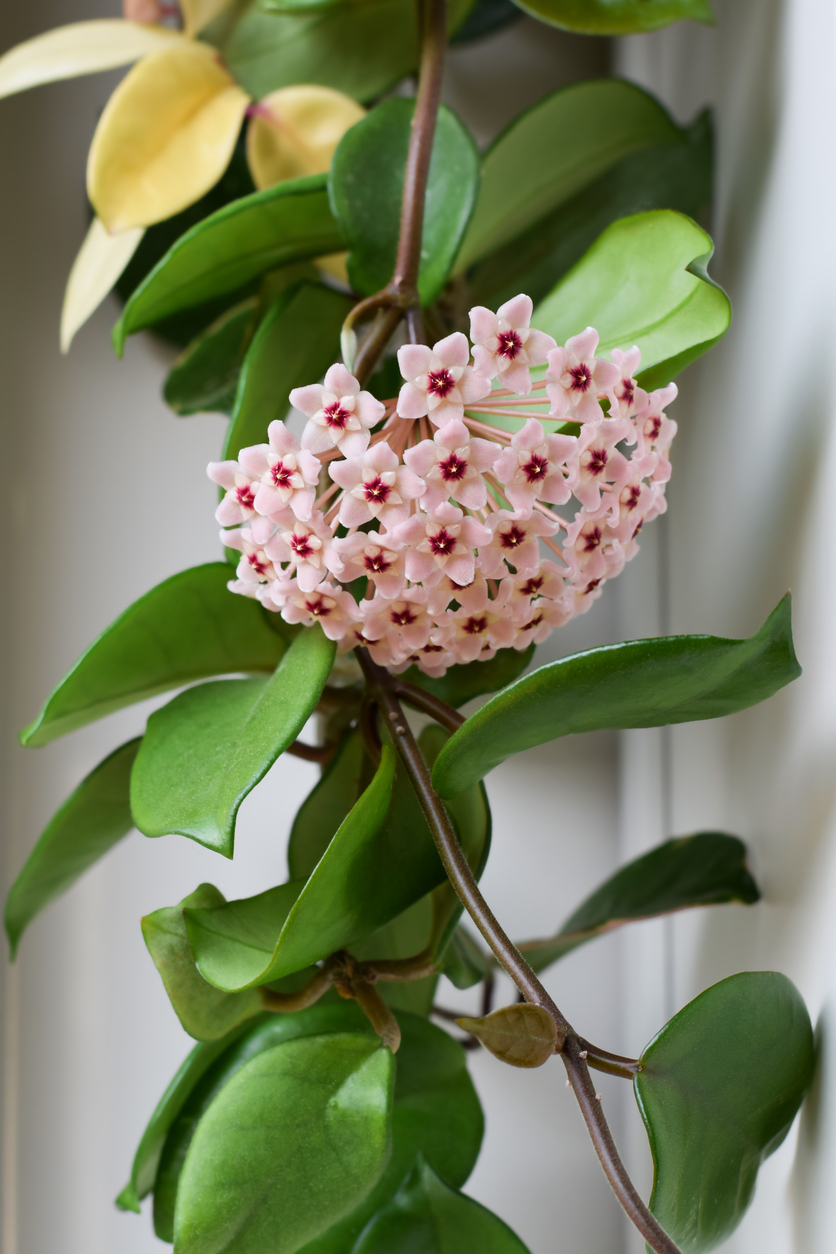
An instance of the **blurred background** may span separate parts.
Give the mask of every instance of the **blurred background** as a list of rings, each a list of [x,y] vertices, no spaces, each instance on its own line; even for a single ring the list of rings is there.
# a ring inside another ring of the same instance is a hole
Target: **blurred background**
[[[640,555],[587,615],[551,638],[537,660],[620,639],[673,632],[749,635],[791,586],[802,679],[763,706],[721,722],[564,740],[518,757],[488,778],[495,842],[482,887],[513,937],[547,934],[614,866],[671,835],[717,828],[746,839],[764,901],[755,908],[714,908],[671,921],[645,923],[597,941],[551,969],[548,985],[571,1021],[609,1049],[635,1055],[671,1015],[706,986],[739,970],[775,968],[791,976],[807,999],[821,1041],[819,1078],[801,1119],[761,1175],[752,1212],[725,1248],[734,1254],[830,1254],[833,1248],[836,1103],[833,1088],[836,915],[836,664],[834,660],[834,278],[835,145],[834,16],[831,0],[715,0],[716,28],[682,24],[650,36],[600,42],[561,34],[527,19],[451,54],[446,95],[482,143],[543,92],[581,78],[616,72],[654,91],[681,123],[713,105],[718,137],[713,276],[730,292],[736,318],[726,341],[681,377],[668,516],[645,531]],[[220,417],[174,418],[159,396],[170,355],[148,336],[132,340],[120,364],[108,345],[117,307],[108,300],[63,359],[57,348],[63,283],[87,227],[83,164],[96,119],[118,76],[97,75],[0,101],[0,359],[4,520],[2,606],[3,833],[0,878],[7,888],[57,804],[113,745],[136,735],[155,702],[123,712],[37,751],[18,749],[15,736],[80,652],[131,601],[170,574],[218,555],[213,490],[203,471],[221,444]],[[145,1121],[191,1044],[177,1023],[142,940],[138,918],[211,880],[230,898],[285,879],[285,842],[294,811],[317,777],[314,765],[283,758],[242,808],[235,864],[177,836],[152,842],[134,833],[30,927],[14,967],[2,962],[2,1248],[4,1254],[145,1254],[160,1249],[149,1220],[113,1209]],[[580,1247],[594,1254],[641,1254],[610,1195],[557,1062],[532,1073],[514,1071],[480,1052],[470,1058],[488,1120],[484,1150],[466,1190],[508,1220],[535,1254]],[[0,50],[63,22],[118,14],[103,0],[32,0],[0,9]],[[645,1138],[627,1084],[601,1076],[605,1107],[646,1196],[651,1175]],[[445,986],[441,1003],[467,1009],[467,996]]]

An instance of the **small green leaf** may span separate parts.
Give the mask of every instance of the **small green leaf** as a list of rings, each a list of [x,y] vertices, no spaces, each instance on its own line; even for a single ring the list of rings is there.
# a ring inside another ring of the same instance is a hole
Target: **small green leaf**
[[[196,968],[190,947],[183,913],[186,908],[211,909],[225,904],[225,896],[211,884],[202,884],[176,906],[159,909],[142,919],[142,930],[145,943],[161,977],[167,994],[184,1030],[197,1040],[215,1040],[224,1036],[239,1023],[263,1010],[260,995],[256,990],[232,994],[221,992],[203,979]]]
[[[384,101],[345,134],[334,155],[329,184],[331,203],[349,248],[348,271],[354,289],[365,296],[387,285],[394,270],[400,227],[401,203],[414,100],[395,98]],[[479,157],[472,137],[450,110],[442,106],[438,116],[429,173],[418,284],[421,301],[425,306],[436,299],[447,280],[472,213],[479,184]]]
[[[5,924],[13,959],[21,936],[30,922],[47,904],[65,891],[90,867],[132,829],[133,825],[129,802],[129,783],[132,766],[140,745],[140,738],[122,746],[102,762],[84,779],[56,813],[42,833],[10,890],[5,907]]]
[[[269,422],[287,417],[290,389],[319,379],[339,356],[340,328],[353,303],[348,297],[321,284],[303,283],[281,293],[261,322],[247,350],[234,401],[231,420],[222,455],[223,459],[236,459],[242,447],[266,443]]]
[[[790,596],[786,595],[754,636],[741,640],[702,635],[661,637],[606,646],[557,660],[530,673],[491,699],[464,723],[442,748],[433,771],[433,784],[441,797],[452,797],[478,780],[511,755],[565,735],[593,730],[658,726],[725,716],[767,699],[801,673],[792,645]]]
[[[522,10],[552,25],[583,34],[617,36],[653,31],[682,20],[690,20],[713,25],[715,18],[708,0],[514,0]]]
[[[759,900],[760,893],[746,865],[746,847],[738,838],[721,833],[707,832],[668,841],[627,864],[589,896],[566,921],[554,938],[523,943],[518,946],[534,970],[539,971],[587,941],[625,923],[683,909],[732,902],[751,904]]]
[[[495,969],[490,959],[465,928],[458,926],[454,930],[446,950],[443,973],[456,988],[463,989],[469,988],[481,982],[494,973]]]
[[[298,811],[292,826],[287,853],[290,878],[304,881],[310,876],[336,832],[371,780],[373,769],[365,755],[362,737],[356,729],[347,734],[319,780]]]
[[[732,315],[726,293],[709,279],[705,267],[714,248],[710,236],[686,216],[666,209],[637,214],[613,223],[536,309],[531,322],[561,343],[587,326],[594,326],[600,334],[600,352],[636,345],[642,350],[642,385],[652,388],[666,382],[725,335]]]
[[[224,680],[192,687],[152,715],[131,778],[131,806],[136,825],[147,837],[175,833],[185,835],[230,858],[233,850],[235,820],[240,804],[299,733],[315,707],[329,675],[336,647],[317,626],[299,633],[270,679]]]
[[[205,412],[231,413],[247,344],[256,320],[257,298],[251,297],[225,312],[193,341],[180,355],[168,375],[164,389],[164,399],[176,413],[183,416]]]
[[[350,1254],[391,1254],[395,1251],[407,1251],[411,1254],[487,1254],[529,1254],[528,1249],[504,1222],[474,1200],[447,1187],[425,1163],[416,1168],[390,1203],[375,1216],[353,1248]]]
[[[282,657],[287,644],[281,636],[271,631],[259,606],[251,600],[229,594],[227,584],[231,574],[228,564],[217,562],[189,569],[164,581],[131,605],[86,651],[53,692],[35,721],[21,733],[21,744],[39,747],[66,733],[136,702],[205,677],[240,672],[271,672]]]
[[[781,973],[761,971],[737,974],[710,987],[675,1016],[644,1050],[634,1082],[636,1097],[648,1134],[654,1162],[654,1181],[650,1209],[684,1254],[712,1249],[734,1231],[750,1203],[759,1166],[783,1142],[812,1079],[814,1067],[813,1031],[805,1004],[794,985]]]
[[[422,688],[455,708],[460,707],[476,697],[498,691],[517,679],[533,659],[536,646],[532,644],[522,651],[506,648],[498,651],[493,659],[486,661],[477,660],[449,667],[445,675],[440,678],[431,677],[415,666],[410,667],[401,678]]]
[[[113,333],[114,347],[120,356],[128,336],[185,310],[234,291],[246,283],[291,262],[334,252],[342,248],[342,239],[328,204],[325,174],[290,181],[234,201],[187,231],[170,249],[132,294]]]
[[[551,1015],[540,1006],[521,1003],[500,1008],[486,1016],[477,1018],[461,1017],[456,1020],[459,1026],[476,1037],[489,1052],[502,1061],[516,1067],[531,1068],[542,1066],[554,1055],[558,1040],[556,1025]]]
[[[384,1171],[389,1153],[394,1057],[367,1034],[347,1033],[290,1040],[249,1060],[226,1084],[200,1121],[189,1149],[178,1186],[174,1246],[177,1254],[251,1254],[269,1247],[271,1254],[291,1254],[350,1211],[370,1192]]]

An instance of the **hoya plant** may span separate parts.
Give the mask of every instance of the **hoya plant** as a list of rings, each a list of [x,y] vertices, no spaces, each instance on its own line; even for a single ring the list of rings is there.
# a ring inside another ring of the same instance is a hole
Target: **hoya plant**
[[[139,738],[118,747],[82,781],[46,827],[11,890],[4,915],[13,952],[33,917],[133,828],[148,837],[178,834],[232,859],[239,806],[285,752],[321,764],[321,777],[295,817],[286,813],[288,881],[232,902],[207,882],[142,919],[143,937],[176,1014],[196,1043],[150,1117],[117,1205],[133,1212],[152,1194],[154,1231],[182,1254],[525,1254],[506,1222],[461,1192],[479,1154],[484,1122],[464,1048],[485,1048],[503,1065],[564,1069],[602,1168],[628,1216],[656,1254],[710,1250],[735,1230],[752,1198],[759,1165],[785,1138],[812,1078],[810,1017],[796,989],[780,972],[740,972],[706,990],[660,1029],[637,1059],[595,1044],[561,1012],[539,975],[574,949],[629,921],[696,907],[759,900],[741,840],[720,831],[678,835],[617,870],[552,935],[515,944],[478,886],[491,846],[490,771],[514,755],[570,734],[717,719],[765,700],[798,676],[787,596],[747,639],[686,635],[621,642],[538,665],[535,646],[596,603],[638,550],[641,530],[666,510],[678,374],[726,333],[729,299],[710,277],[711,122],[704,116],[683,129],[643,90],[613,77],[578,83],[538,100],[483,151],[440,97],[447,45],[499,31],[519,13],[496,0],[127,0],[125,17],[73,24],[41,35],[0,57],[0,95],[72,75],[131,65],[99,118],[87,165],[90,229],[69,277],[61,327],[63,348],[114,286],[122,302],[113,347],[144,330],[179,347],[164,392],[175,413],[223,412],[230,424],[208,476],[218,485],[219,560],[169,577],[125,610],[58,683],[20,739],[35,748],[128,705],[170,691]],[[704,0],[519,0],[527,14],[565,29],[607,36],[713,17]],[[629,1179],[604,1116],[596,1070],[631,1082],[653,1153],[654,1185],[646,1202]],[[436,1001],[440,976],[461,989],[482,984],[482,1014],[459,1016]],[[492,1007],[498,970],[519,990],[512,1005]]]

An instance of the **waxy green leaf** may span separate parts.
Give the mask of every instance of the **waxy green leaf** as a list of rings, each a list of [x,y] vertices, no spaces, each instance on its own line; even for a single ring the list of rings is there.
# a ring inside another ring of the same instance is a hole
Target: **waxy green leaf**
[[[169,250],[131,295],[113,334],[114,347],[121,356],[126,337],[187,309],[241,288],[244,284],[288,263],[334,252],[342,248],[342,239],[328,204],[325,175],[317,175],[306,178],[291,180],[232,202],[187,231]]]
[[[731,311],[727,295],[709,278],[706,267],[714,248],[710,236],[686,216],[667,209],[640,213],[610,225],[574,267],[535,309],[532,323],[562,343],[588,326],[594,326],[600,334],[599,352],[636,345],[642,350],[642,386],[651,387],[667,384],[673,376],[707,350],[724,335],[730,323]]]
[[[123,707],[202,678],[238,672],[271,672],[287,649],[285,640],[270,629],[258,604],[229,593],[227,586],[231,573],[225,563],[211,563],[181,572],[152,589],[127,609],[91,645],[53,692],[35,721],[21,733],[21,744],[37,747]]]
[[[514,119],[489,148],[482,159],[482,180],[477,205],[455,267],[458,273],[536,224],[625,156],[632,156],[651,144],[679,144],[682,133],[660,104],[640,87],[618,79],[600,79],[570,85],[544,98]]]
[[[340,328],[353,303],[348,297],[321,284],[303,283],[282,293],[263,318],[247,350],[236,392],[231,420],[222,455],[223,459],[236,459],[242,447],[266,443],[268,426],[274,419],[284,419],[288,412],[290,390],[320,378],[339,356]]]
[[[315,707],[331,669],[336,646],[315,626],[298,634],[270,678],[217,681],[191,688],[151,716],[131,778],[131,806],[136,826],[148,837],[175,833],[187,836],[231,858],[233,849],[235,820],[240,804],[299,733]]]
[[[492,660],[484,661],[477,660],[449,667],[444,677],[434,678],[424,673],[416,666],[410,667],[401,678],[420,687],[457,709],[478,696],[499,691],[519,677],[533,659],[535,648],[533,644],[521,651],[514,649],[500,649]]]
[[[459,989],[469,988],[493,975],[495,971],[492,959],[463,926],[457,926],[452,934],[444,956],[443,974]]]
[[[224,313],[193,341],[178,358],[168,375],[164,389],[164,397],[168,405],[177,413],[184,416],[204,412],[231,413],[247,344],[256,320],[257,298],[251,297]]]
[[[463,1254],[472,1251],[481,1254],[528,1254],[527,1248],[504,1222],[476,1201],[447,1187],[427,1164],[423,1164],[414,1171],[389,1204],[376,1215],[352,1250],[350,1254],[391,1254],[395,1251],[409,1251],[418,1254]]]
[[[346,735],[320,778],[296,814],[290,834],[287,854],[290,879],[306,880],[312,873],[334,835],[372,778],[373,768],[365,753],[361,733],[355,729]]]
[[[702,635],[661,637],[605,646],[557,660],[530,673],[488,701],[444,745],[433,768],[433,785],[442,797],[454,797],[513,754],[568,734],[595,730],[658,726],[725,716],[765,700],[801,674],[792,644],[790,595],[786,595],[754,636],[741,640]]]
[[[353,288],[365,296],[387,285],[394,270],[398,244],[404,176],[415,101],[396,97],[383,102],[346,133],[333,156],[329,185],[331,204],[350,250],[347,265]],[[418,284],[422,305],[436,300],[451,271],[476,200],[479,183],[479,157],[472,137],[450,110],[442,106],[438,116],[429,171]]]
[[[550,24],[583,34],[619,36],[656,30],[682,20],[691,20],[711,25],[715,21],[713,11],[707,0],[514,0],[522,10]]]
[[[129,800],[130,773],[141,741],[136,739],[120,747],[90,773],[63,804],[44,830],[11,888],[5,904],[5,925],[13,958],[22,933],[34,917],[51,901],[65,891],[90,867],[133,828]]]
[[[174,1249],[179,1254],[250,1254],[268,1247],[273,1254],[291,1254],[352,1210],[368,1194],[383,1173],[389,1155],[394,1056],[366,1033],[346,1033],[302,1038],[281,1044],[249,1060],[226,1084],[198,1124],[180,1178],[175,1215]]]
[[[627,864],[589,896],[566,921],[554,937],[523,943],[518,946],[534,970],[539,971],[584,943],[625,923],[683,909],[733,902],[752,904],[761,896],[746,864],[746,847],[738,838],[721,833],[706,832],[667,841]]]
[[[634,1084],[636,1097],[647,1130],[654,1163],[654,1181],[650,1209],[684,1254],[698,1254],[724,1241],[738,1225],[751,1200],[759,1166],[783,1142],[812,1079],[815,1059],[812,1025],[803,1000],[791,981],[775,971],[739,973],[709,988],[677,1014],[643,1051]]]
[[[461,1017],[456,1020],[459,1026],[476,1037],[489,1052],[502,1061],[517,1067],[532,1068],[541,1066],[554,1055],[558,1040],[556,1025],[551,1015],[542,1007],[525,1003],[519,1003],[500,1008],[483,1017]]]

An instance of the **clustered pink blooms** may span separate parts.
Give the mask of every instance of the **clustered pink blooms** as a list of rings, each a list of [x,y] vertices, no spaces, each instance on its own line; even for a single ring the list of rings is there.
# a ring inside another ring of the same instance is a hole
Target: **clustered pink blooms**
[[[289,622],[320,626],[344,651],[363,643],[378,663],[399,672],[414,663],[429,675],[442,676],[450,664],[490,659],[500,647],[524,649],[585,610],[636,552],[640,527],[664,511],[670,447],[677,426],[663,411],[676,395],[675,384],[649,394],[636,383],[640,350],[613,350],[612,362],[596,356],[598,333],[590,327],[559,348],[549,336],[530,327],[532,301],[520,294],[493,312],[480,306],[470,311],[472,354],[465,335],[457,331],[433,346],[406,345],[397,352],[404,383],[398,397],[384,403],[363,389],[343,364],[332,365],[322,383],[293,390],[289,402],[309,419],[299,441],[281,420],[270,423],[267,443],[241,450],[238,460],[210,464],[208,474],[227,491],[215,515],[225,528],[222,541],[242,553],[232,590],[258,599]],[[535,383],[530,369],[544,366],[546,376]]]

